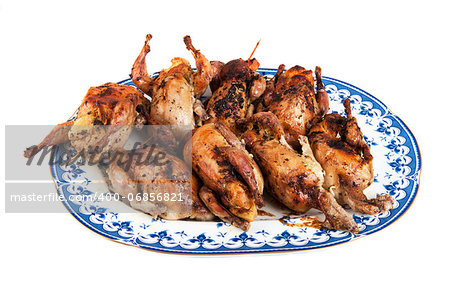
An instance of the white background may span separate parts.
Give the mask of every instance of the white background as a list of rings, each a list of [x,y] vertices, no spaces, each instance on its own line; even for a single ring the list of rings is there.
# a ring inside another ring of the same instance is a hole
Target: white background
[[[169,255],[151,252],[114,243],[89,231],[68,214],[7,214],[0,212],[1,294],[13,299],[45,298],[49,300],[106,298],[134,300],[170,298],[191,299],[274,299],[291,298],[309,300],[339,298],[367,300],[417,297],[431,300],[448,298],[449,268],[448,228],[449,196],[448,157],[449,119],[449,8],[441,1],[378,1],[368,4],[347,1],[292,3],[280,1],[226,1],[217,2],[165,1],[134,3],[126,1],[72,1],[67,3],[43,1],[0,1],[0,46],[1,119],[3,124],[54,124],[64,121],[76,108],[89,87],[126,78],[148,32],[154,36],[148,62],[150,72],[169,66],[171,57],[182,56],[192,60],[182,41],[184,34],[190,34],[196,46],[210,59],[228,60],[248,56],[258,39],[263,38],[255,55],[264,67],[299,64],[309,68],[320,65],[324,74],[353,84],[379,98],[410,127],[418,140],[423,158],[423,168],[419,193],[412,207],[399,221],[378,233],[351,243],[319,250],[284,254],[210,257]]]

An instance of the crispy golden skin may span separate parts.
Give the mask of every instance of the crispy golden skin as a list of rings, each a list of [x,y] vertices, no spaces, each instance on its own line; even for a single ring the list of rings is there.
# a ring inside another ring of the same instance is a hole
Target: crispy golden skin
[[[372,184],[374,178],[372,162],[373,158],[354,117],[351,115],[350,99],[344,101],[347,118],[342,117],[338,114],[334,113],[326,115],[322,121],[312,127],[308,136],[314,155],[325,171],[325,175],[324,187],[327,189],[333,189],[336,197],[340,203],[349,205],[353,210],[364,213],[372,214],[391,209],[393,205],[393,201],[389,195],[378,195],[376,199],[368,200],[362,191]]]
[[[269,192],[279,201],[289,208],[298,213],[304,213],[313,207],[325,213],[327,225],[331,228],[359,232],[355,222],[336,201],[331,194],[322,187],[323,181],[323,171],[320,165],[315,159],[305,136],[300,137],[302,153],[296,151],[286,143],[282,127],[275,115],[269,112],[259,112],[247,121],[247,130],[242,136],[248,148],[263,171]]]
[[[274,113],[280,121],[285,133],[287,142],[296,149],[300,146],[298,140],[300,136],[305,135],[315,120],[321,117],[328,109],[328,97],[323,87],[321,76],[321,71],[319,67],[316,68],[317,88],[317,95],[314,90],[314,79],[313,72],[297,65],[283,72],[285,66],[281,64],[274,78],[269,82],[267,90],[263,97],[263,103],[266,108],[259,109]]]
[[[93,149],[98,148],[98,154],[104,151],[116,149],[123,146],[128,138],[132,129],[131,125],[146,124],[149,117],[150,104],[146,98],[135,88],[130,86],[113,83],[107,83],[97,87],[91,87],[88,91],[81,104],[75,119],[61,124],[55,127],[44,139],[37,147],[30,147],[25,152],[25,157],[30,157],[38,152],[46,146],[52,146],[69,140],[78,152],[85,150],[89,152]],[[93,125],[107,125],[111,127],[93,127]]]
[[[199,195],[211,211],[226,222],[230,222],[247,231],[249,224],[244,221],[251,222],[257,217],[257,206],[263,206],[262,194],[263,188],[263,179],[260,170],[238,139],[224,124],[219,122],[206,124],[195,130],[191,141],[185,146],[185,155],[189,156],[189,149],[192,148],[192,167],[202,180],[208,189],[204,189]]]

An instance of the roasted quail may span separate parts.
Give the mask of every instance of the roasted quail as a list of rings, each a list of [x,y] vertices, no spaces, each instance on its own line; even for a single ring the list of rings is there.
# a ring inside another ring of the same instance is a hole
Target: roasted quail
[[[236,125],[236,120],[251,116],[254,109],[253,101],[261,96],[265,89],[266,85],[266,81],[260,74],[256,73],[260,63],[255,59],[250,59],[245,61],[241,59],[235,59],[220,67],[220,63],[216,63],[217,67],[220,71],[218,77],[214,80],[213,93],[207,104],[207,112],[211,117],[210,122],[218,120],[222,122],[235,133],[237,132]]]
[[[324,188],[332,190],[337,200],[342,204],[347,204],[355,211],[368,214],[373,214],[391,209],[393,205],[393,199],[388,195],[378,195],[376,199],[368,200],[362,191],[372,184],[374,178],[372,162],[373,158],[360,130],[358,126],[356,118],[352,116],[351,109],[350,100],[346,99],[344,103],[347,119],[336,113],[327,114],[322,121],[315,125],[311,128],[308,137],[315,157],[325,171],[325,175]]]
[[[259,168],[232,131],[219,121],[207,124],[195,130],[191,140],[185,145],[185,161],[192,160],[192,167],[204,183],[205,187],[200,190],[200,197],[211,212],[223,220],[245,230],[249,229],[249,223],[257,217],[257,207],[262,207],[264,204],[262,196],[263,190],[263,179]]]
[[[245,122],[247,131],[241,136],[260,167],[265,177],[268,190],[274,198],[292,210],[298,213],[304,213],[312,208],[320,210],[325,214],[326,220],[324,224],[328,227],[334,229],[347,230],[355,233],[359,230],[352,217],[341,207],[330,193],[322,187],[324,179],[323,171],[320,165],[315,159],[305,136],[298,136],[301,152],[297,152],[286,142],[283,129],[275,115],[269,112],[259,112]]]
[[[112,83],[108,83],[97,87],[91,87],[88,91],[81,104],[75,119],[58,125],[49,133],[39,145],[28,148],[23,155],[28,158],[34,155],[47,146],[55,145],[70,140],[72,144],[79,153],[83,152],[90,153],[95,152],[95,155],[99,156],[104,152],[122,147],[128,139],[132,129],[132,125],[142,125],[147,123],[149,116],[150,103],[136,88],[129,86]]]
[[[300,136],[306,135],[312,124],[325,114],[328,109],[329,100],[321,79],[321,68],[316,66],[317,94],[314,90],[314,79],[313,72],[297,65],[285,71],[284,70],[284,65],[280,65],[276,75],[268,84],[267,90],[262,97],[262,105],[258,111],[268,111],[274,113],[280,121],[285,133],[287,142],[295,148],[301,147],[298,141]]]
[[[152,98],[150,117],[159,124],[165,125],[186,126],[194,128],[196,124],[200,125],[202,121],[208,118],[208,117],[199,98],[205,91],[214,74],[210,63],[199,50],[193,47],[190,36],[184,36],[184,41],[187,48],[193,55],[196,63],[197,71],[193,71],[188,61],[182,58],[177,57],[172,60],[172,65],[167,69],[162,70],[156,78],[149,76],[145,59],[150,50],[150,42],[152,35],[148,34],[144,45],[132,68],[132,78],[133,82],[139,89]],[[177,138],[181,138],[179,133],[175,133]]]
[[[204,220],[212,220],[214,217],[199,199],[199,192],[200,186],[199,179],[192,175],[189,169],[182,160],[172,155],[168,154],[165,150],[154,146],[146,145],[134,151],[123,151],[124,156],[120,159],[113,160],[104,172],[106,176],[109,188],[113,193],[117,193],[128,199],[131,207],[142,211],[151,215],[156,218],[161,217],[171,220],[187,219]],[[159,154],[164,154],[163,158],[158,161],[154,159]]]

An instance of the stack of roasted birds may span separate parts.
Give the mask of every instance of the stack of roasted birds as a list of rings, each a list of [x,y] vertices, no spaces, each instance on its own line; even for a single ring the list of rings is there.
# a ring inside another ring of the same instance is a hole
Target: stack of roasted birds
[[[352,113],[349,98],[343,102],[346,116],[328,112],[329,100],[322,81],[320,67],[316,67],[314,72],[299,66],[294,66],[286,70],[284,65],[280,65],[274,78],[266,78],[257,72],[259,62],[251,56],[246,60],[238,59],[227,62],[210,61],[193,45],[190,36],[184,37],[184,43],[195,59],[196,71],[185,59],[178,57],[172,59],[172,65],[153,78],[148,74],[146,62],[152,36],[149,34],[132,68],[132,81],[139,88],[111,83],[89,89],[75,119],[59,125],[37,146],[27,149],[24,156],[29,157],[40,151],[43,147],[69,141],[78,152],[98,147],[103,151],[122,149],[130,134],[129,125],[156,125],[187,126],[193,129],[187,139],[177,127],[162,129],[163,133],[148,140],[179,150],[166,155],[169,163],[161,166],[144,166],[133,161],[126,169],[118,162],[113,162],[104,169],[109,189],[124,196],[144,192],[167,191],[183,193],[183,202],[144,202],[130,199],[130,205],[153,216],[169,219],[222,220],[246,231],[258,215],[258,208],[264,207],[264,191],[295,213],[302,214],[313,208],[322,211],[325,217],[323,228],[358,232],[358,226],[345,207],[364,214],[374,214],[392,209],[393,201],[389,195],[380,195],[369,200],[362,191],[372,184],[374,178],[371,152]],[[189,185],[164,186],[160,184],[175,179],[189,179]],[[85,125],[102,125],[123,126],[99,130],[86,131]],[[147,143],[136,150],[144,155],[151,149]],[[208,89],[211,96],[202,102],[201,98]]]

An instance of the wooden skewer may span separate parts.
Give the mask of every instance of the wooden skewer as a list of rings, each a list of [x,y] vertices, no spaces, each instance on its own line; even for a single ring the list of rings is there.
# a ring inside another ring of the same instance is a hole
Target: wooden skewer
[[[249,61],[252,57],[255,52],[261,41],[261,40],[260,38],[253,50],[247,61]]]

